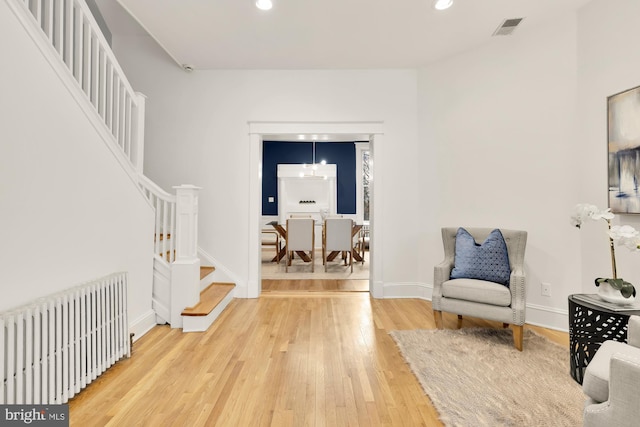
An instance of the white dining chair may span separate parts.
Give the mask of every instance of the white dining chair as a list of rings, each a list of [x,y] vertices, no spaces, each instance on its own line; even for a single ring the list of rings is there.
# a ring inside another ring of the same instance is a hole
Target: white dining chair
[[[286,239],[285,244],[287,257],[285,271],[288,272],[288,268],[291,264],[293,252],[299,251],[310,252],[312,272],[314,272],[314,249],[315,241],[314,220],[311,218],[292,218],[287,219],[286,228]]]
[[[324,223],[323,244],[323,262],[325,269],[325,273],[327,270],[327,258],[329,253],[336,251],[347,252],[351,272],[353,272],[353,242],[352,235],[353,221],[348,218],[327,218]]]

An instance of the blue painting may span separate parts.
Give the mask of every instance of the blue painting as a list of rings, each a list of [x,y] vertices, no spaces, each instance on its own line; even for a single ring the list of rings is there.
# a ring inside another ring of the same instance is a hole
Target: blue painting
[[[640,213],[640,86],[608,97],[608,172],[609,194],[609,206],[614,213],[626,213],[633,214]]]

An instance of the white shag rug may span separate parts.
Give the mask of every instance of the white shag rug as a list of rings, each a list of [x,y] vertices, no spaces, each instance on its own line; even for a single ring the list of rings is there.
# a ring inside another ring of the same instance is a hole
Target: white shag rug
[[[390,332],[404,357],[439,413],[442,422],[448,426],[582,426],[582,411],[585,398],[579,385],[569,375],[569,350],[529,330],[524,331],[524,352],[514,349],[511,329],[465,328],[457,330],[415,330]]]

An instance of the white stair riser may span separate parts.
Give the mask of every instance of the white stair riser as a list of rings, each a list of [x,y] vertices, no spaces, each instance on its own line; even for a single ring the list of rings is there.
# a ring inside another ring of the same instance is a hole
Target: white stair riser
[[[209,327],[218,317],[234,298],[235,289],[226,295],[224,299],[206,316],[182,316],[182,326],[183,332],[205,332]]]

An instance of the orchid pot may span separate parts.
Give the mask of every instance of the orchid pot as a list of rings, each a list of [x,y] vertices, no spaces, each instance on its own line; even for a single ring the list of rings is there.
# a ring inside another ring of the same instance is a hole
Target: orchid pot
[[[585,204],[578,204],[575,208],[575,214],[571,217],[573,226],[580,228],[584,220],[588,219],[597,220],[605,220],[607,224],[612,268],[612,278],[599,278],[595,279],[595,284],[598,289],[597,293],[600,298],[608,302],[624,305],[633,303],[635,301],[636,291],[634,285],[617,276],[617,270],[615,252],[615,245],[621,245],[632,251],[636,251],[640,250],[640,233],[632,227],[627,225],[616,225],[612,226],[611,221],[615,216],[609,209],[603,210],[599,210],[595,205]]]
[[[626,305],[635,302],[636,291],[633,285],[623,279],[617,278],[595,278],[595,284],[598,289],[597,293],[600,298],[610,303]]]

